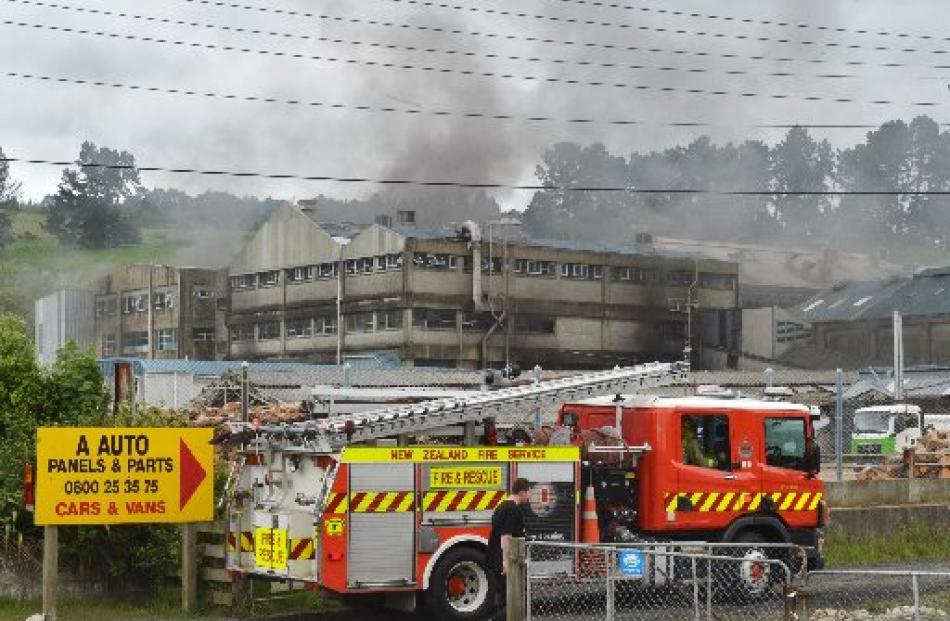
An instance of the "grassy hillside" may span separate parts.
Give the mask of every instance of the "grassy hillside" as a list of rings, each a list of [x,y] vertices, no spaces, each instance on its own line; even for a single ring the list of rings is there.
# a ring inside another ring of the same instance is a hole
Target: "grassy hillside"
[[[14,242],[0,248],[0,310],[12,311],[26,318],[32,317],[32,301],[65,286],[79,286],[116,266],[131,263],[175,263],[179,247],[176,231],[167,229],[143,230],[143,241],[138,245],[113,249],[91,250],[61,247],[56,240],[43,229],[44,215],[36,212],[17,212],[13,218]]]

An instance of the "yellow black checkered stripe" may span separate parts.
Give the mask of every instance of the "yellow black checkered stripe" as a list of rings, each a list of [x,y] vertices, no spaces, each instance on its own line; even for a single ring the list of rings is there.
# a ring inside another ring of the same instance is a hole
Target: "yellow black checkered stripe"
[[[422,500],[422,510],[428,512],[479,511],[492,510],[506,498],[506,491],[459,491],[431,491],[424,494]]]
[[[253,532],[246,531],[244,532],[236,533],[234,532],[228,533],[228,550],[231,552],[236,552],[238,547],[238,541],[240,541],[240,552],[254,552],[254,536]]]
[[[312,560],[315,556],[315,547],[313,538],[304,538],[300,539],[290,539],[289,544],[290,552],[288,556],[289,560]]]
[[[696,512],[753,512],[767,509],[781,511],[814,511],[823,497],[821,492],[772,492],[756,493],[734,492],[667,492],[664,498],[665,511]]]
[[[332,492],[324,513],[329,514],[337,514],[349,512],[356,513],[377,513],[410,512],[415,511],[416,505],[414,492],[353,492],[349,494]]]

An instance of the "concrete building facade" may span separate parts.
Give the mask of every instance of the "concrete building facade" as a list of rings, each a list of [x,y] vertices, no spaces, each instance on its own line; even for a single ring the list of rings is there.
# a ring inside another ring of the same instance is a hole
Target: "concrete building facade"
[[[373,225],[349,229],[319,224],[313,211],[285,205],[259,229],[230,266],[229,358],[250,360],[298,358],[313,362],[335,362],[339,353],[392,351],[408,364],[479,369],[512,360],[527,368],[539,363],[546,368],[588,368],[682,356],[690,316],[697,309],[735,309],[737,304],[737,264],[671,253],[645,252],[632,248],[592,248],[565,242],[526,239],[511,223],[480,229],[471,223],[457,231],[425,229],[413,225],[411,212],[402,212],[394,226]]]
[[[224,317],[227,304],[227,276],[223,271],[162,265],[130,265],[121,267],[95,281],[93,285],[94,313],[94,343],[99,357],[129,356],[158,359],[165,358],[184,358],[204,360],[218,359],[228,352]]]

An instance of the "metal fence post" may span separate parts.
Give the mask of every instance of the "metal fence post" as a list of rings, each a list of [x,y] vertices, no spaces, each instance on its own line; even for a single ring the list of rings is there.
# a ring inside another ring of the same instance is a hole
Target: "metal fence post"
[[[690,557],[691,564],[693,591],[694,617],[695,621],[701,621],[700,605],[699,600],[699,586],[697,576],[697,571],[696,556]]]
[[[613,557],[614,550],[605,550],[607,557],[607,565],[605,575],[606,585],[606,621],[614,621],[615,617],[614,586],[614,582],[613,569],[615,561]]]
[[[919,594],[918,573],[912,573],[912,585],[914,605],[914,615],[913,617],[914,621],[920,621],[920,599]]]
[[[508,557],[509,563],[506,574],[507,591],[506,596],[506,621],[526,621],[526,604],[525,599],[527,590],[526,585],[527,580],[526,563],[526,547],[524,538],[511,538]]]
[[[706,597],[706,616],[707,620],[712,620],[712,559],[707,559],[707,574]]]
[[[843,376],[842,371],[839,367],[836,371],[836,394],[835,417],[835,442],[836,464],[836,481],[843,481]]]

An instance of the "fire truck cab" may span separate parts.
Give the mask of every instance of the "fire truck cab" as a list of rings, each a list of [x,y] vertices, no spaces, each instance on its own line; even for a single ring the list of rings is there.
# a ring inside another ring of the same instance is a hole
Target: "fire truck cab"
[[[800,544],[808,550],[810,567],[821,567],[826,514],[822,482],[817,476],[820,462],[809,409],[802,405],[737,398],[624,396],[594,398],[561,406],[557,423],[572,429],[572,435],[581,447],[613,438],[613,445],[643,447],[636,460],[619,451],[586,452],[583,471],[584,485],[594,485],[602,542],[619,542],[649,539],[724,542],[767,542]]]

